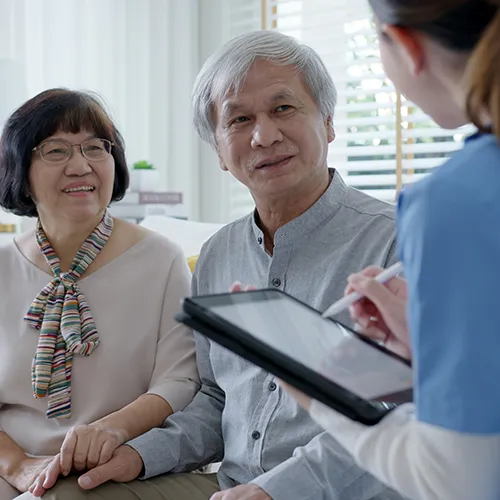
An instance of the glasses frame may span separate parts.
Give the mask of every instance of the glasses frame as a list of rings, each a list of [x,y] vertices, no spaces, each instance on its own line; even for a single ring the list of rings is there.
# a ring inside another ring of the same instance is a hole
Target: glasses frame
[[[74,147],[79,147],[80,153],[86,160],[94,162],[104,161],[111,153],[112,149],[115,145],[115,143],[107,139],[100,138],[94,137],[86,140],[79,144],[73,144],[63,139],[50,139],[43,142],[37,146],[32,149],[33,152],[38,151],[41,159],[47,163],[52,164],[58,164],[63,163],[69,160],[72,156]],[[70,152],[67,158],[57,161],[51,161],[46,159],[42,153],[41,149],[45,144],[56,141],[67,144]],[[87,142],[98,139],[100,141],[109,145],[109,151],[106,150],[106,155],[99,159],[89,158],[85,153],[83,147]]]

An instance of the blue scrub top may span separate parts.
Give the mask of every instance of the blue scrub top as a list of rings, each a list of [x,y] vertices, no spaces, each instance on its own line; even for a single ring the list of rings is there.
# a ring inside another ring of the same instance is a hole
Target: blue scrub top
[[[467,140],[463,148],[446,163],[425,179],[404,189],[398,201],[398,254],[403,263],[409,288],[408,319],[411,335],[415,376],[415,394],[418,420],[463,433],[488,434],[500,433],[500,147],[496,137],[489,134],[476,134]]]

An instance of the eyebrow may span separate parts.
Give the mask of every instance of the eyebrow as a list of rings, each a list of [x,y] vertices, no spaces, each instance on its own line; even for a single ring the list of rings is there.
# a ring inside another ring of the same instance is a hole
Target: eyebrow
[[[279,91],[271,97],[268,101],[272,104],[286,100],[292,100],[297,103],[302,104],[302,103],[295,94],[289,89],[284,89]],[[232,101],[227,101],[223,104],[221,116],[223,119],[227,119],[227,117],[240,110],[245,108],[245,105]]]
[[[301,103],[301,102],[295,94],[294,92],[289,89],[283,89],[274,95],[270,100],[270,102],[276,102],[286,100],[292,100],[296,102]]]

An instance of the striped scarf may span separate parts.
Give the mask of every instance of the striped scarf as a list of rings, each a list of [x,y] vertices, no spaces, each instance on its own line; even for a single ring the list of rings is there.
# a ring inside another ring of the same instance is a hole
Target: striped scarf
[[[73,354],[88,356],[98,347],[100,342],[93,318],[86,300],[78,284],[79,279],[93,261],[108,240],[113,228],[113,219],[106,210],[101,221],[83,244],[74,259],[69,272],[63,273],[60,269],[60,261],[47,238],[38,220],[36,231],[36,237],[41,250],[54,275],[54,279],[37,295],[24,319],[31,327],[40,331],[38,345],[32,364],[32,377],[33,393],[35,398],[42,398],[48,395],[47,418],[71,418],[71,381]]]

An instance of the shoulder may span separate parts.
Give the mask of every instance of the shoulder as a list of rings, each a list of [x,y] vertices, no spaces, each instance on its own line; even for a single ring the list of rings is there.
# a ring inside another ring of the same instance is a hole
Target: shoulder
[[[156,262],[160,260],[163,266],[179,258],[184,259],[184,255],[180,246],[172,240],[158,233],[129,222],[119,219],[115,219],[115,227],[117,231],[117,235],[120,239],[120,243],[123,247],[127,247],[134,258],[139,257],[141,261],[150,260]]]
[[[385,220],[389,224],[394,224],[396,218],[395,213],[395,205],[370,196],[352,187],[347,187],[345,196],[342,203],[343,207],[352,213],[352,215],[368,219],[378,219]]]
[[[360,248],[368,248],[373,252],[394,253],[396,234],[396,209],[395,205],[375,198],[351,187],[346,187],[346,191],[341,203],[341,207],[339,211],[340,218],[334,217],[333,221],[337,229],[342,225],[344,231],[349,234],[351,238],[358,241]]]
[[[252,230],[252,221],[253,213],[225,225],[206,241],[202,247],[200,254],[200,259],[206,258],[208,255],[220,253],[219,252],[228,248],[228,246],[233,246],[233,242],[239,241]]]
[[[467,231],[474,232],[483,231],[484,225],[492,222],[500,213],[500,148],[496,138],[490,135],[485,135],[466,142],[463,149],[454,154],[447,162],[426,178],[404,189],[398,202],[398,210],[402,222],[410,232],[419,227],[425,227],[427,231],[433,230],[435,236],[448,238],[454,234],[463,238]]]
[[[225,225],[220,229],[203,244],[194,269],[195,280],[214,275],[214,270],[218,269],[217,275],[220,279],[224,270],[227,270],[230,265],[228,261],[233,256],[237,254],[243,254],[242,249],[248,239],[249,235],[253,230],[252,221],[253,213]]]

